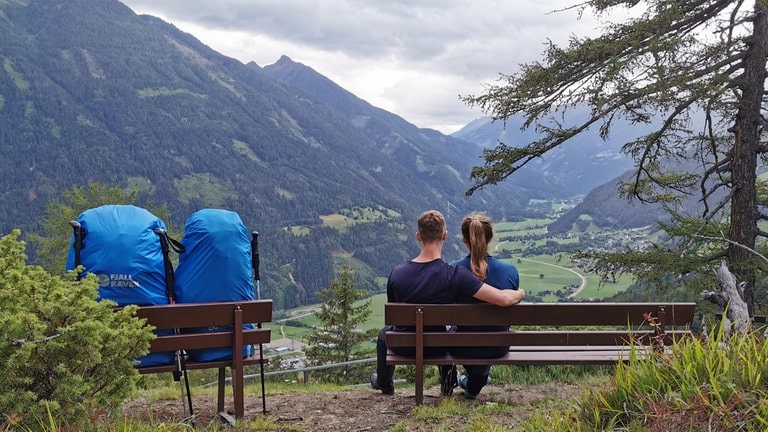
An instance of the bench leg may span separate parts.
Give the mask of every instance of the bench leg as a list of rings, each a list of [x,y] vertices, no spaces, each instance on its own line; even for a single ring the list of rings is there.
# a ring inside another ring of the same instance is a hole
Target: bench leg
[[[226,368],[227,367],[222,367],[218,369],[218,395],[217,410],[220,416],[231,425],[234,426],[236,422],[235,418],[225,411]]]
[[[263,345],[261,344],[259,345],[260,373],[261,386],[262,404],[262,411],[265,416],[267,412],[266,404],[265,387],[265,375],[264,364],[263,349]],[[259,328],[261,325],[259,323]]]
[[[243,320],[243,313],[240,307],[236,306],[235,310],[234,321],[235,334],[234,335],[232,370],[232,379],[234,403],[235,419],[241,419],[244,417],[244,384],[243,343],[243,336],[242,332]]]
[[[225,402],[224,403],[225,396],[226,374],[226,369],[222,367],[218,369],[218,400],[217,409],[219,413],[224,412],[224,408]]]
[[[424,329],[424,316],[423,312],[420,308],[416,314],[416,353],[415,357],[416,375],[416,403],[420,405],[423,403],[424,366],[424,335],[423,337]]]
[[[242,368],[238,370],[239,369],[233,365],[232,370],[232,379],[233,391],[234,403],[235,419],[242,419],[244,416],[244,391],[243,384],[244,382],[243,377]]]
[[[423,365],[418,365],[417,363],[416,367],[415,386],[415,395],[416,403],[420,405],[423,403],[423,394],[424,376]]]

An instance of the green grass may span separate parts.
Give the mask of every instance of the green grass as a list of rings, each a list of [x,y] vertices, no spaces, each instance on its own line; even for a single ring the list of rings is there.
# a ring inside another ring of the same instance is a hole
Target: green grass
[[[26,80],[22,74],[14,69],[12,60],[5,58],[3,63],[3,67],[4,71],[8,74],[16,86],[20,90],[28,90],[30,86],[30,82]]]
[[[369,207],[354,207],[350,209],[343,209],[336,213],[329,214],[320,216],[321,225],[332,228],[342,232],[347,230],[351,226],[358,224],[387,220],[401,216],[397,211],[379,206],[375,208]],[[297,236],[306,235],[315,227],[298,225],[294,226],[284,227],[285,230]]]
[[[716,329],[703,339],[692,338],[678,342],[670,355],[664,355],[647,361],[632,359],[628,365],[619,364],[616,370],[613,386],[584,398],[579,405],[555,412],[536,413],[520,431],[552,431],[621,430],[638,431],[674,430],[699,431],[721,430],[768,431],[768,405],[765,401],[768,396],[768,376],[764,373],[768,357],[768,344],[763,336],[757,333],[727,338],[722,334],[720,325],[715,325]]]
[[[178,191],[179,198],[182,202],[187,203],[197,200],[202,200],[208,203],[213,207],[219,207],[223,206],[225,201],[236,196],[234,189],[231,184],[214,177],[208,173],[188,175],[174,180],[174,184]]]
[[[508,261],[512,262],[518,269],[520,276],[520,286],[530,294],[539,294],[543,291],[548,290],[558,291],[563,290],[566,285],[572,285],[579,286],[581,281],[577,275],[569,271],[550,265],[553,263],[545,264],[529,259],[513,259]],[[551,261],[542,259],[543,262]]]

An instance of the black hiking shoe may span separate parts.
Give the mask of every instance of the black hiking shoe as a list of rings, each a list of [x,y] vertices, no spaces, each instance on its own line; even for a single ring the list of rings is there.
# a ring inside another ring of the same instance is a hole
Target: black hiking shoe
[[[476,399],[478,394],[473,394],[469,392],[468,387],[468,376],[461,374],[458,381],[458,386],[464,390],[464,395],[466,399]],[[491,384],[491,378],[489,375],[486,380],[486,384]]]
[[[393,395],[394,393],[394,386],[388,388],[384,388],[379,385],[377,377],[377,373],[372,373],[370,377],[370,383],[372,388],[376,390],[380,390],[384,395]]]
[[[441,395],[446,396],[452,395],[454,388],[458,386],[458,372],[454,365],[452,366],[446,376],[440,380],[441,386]]]

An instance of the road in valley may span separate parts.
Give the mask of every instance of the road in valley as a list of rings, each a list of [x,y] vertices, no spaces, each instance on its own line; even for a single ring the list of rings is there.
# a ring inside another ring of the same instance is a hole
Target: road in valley
[[[571,298],[575,297],[580,294],[587,285],[587,281],[585,277],[581,274],[569,268],[565,267],[559,265],[541,261],[524,258],[520,258],[518,259],[545,265],[546,265],[558,268],[572,273],[580,279],[580,283],[576,290],[571,294],[567,297]],[[500,242],[495,246],[494,251],[497,252],[500,245],[508,241],[504,241]]]

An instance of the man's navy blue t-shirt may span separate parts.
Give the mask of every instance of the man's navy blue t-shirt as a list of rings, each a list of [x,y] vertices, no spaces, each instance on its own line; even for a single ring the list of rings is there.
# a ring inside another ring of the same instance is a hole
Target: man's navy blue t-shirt
[[[472,272],[463,267],[453,266],[439,258],[435,260],[424,263],[409,261],[394,268],[390,273],[387,282],[387,301],[409,303],[455,303],[461,295],[474,296],[483,284]]]
[[[432,304],[453,304],[463,295],[473,296],[479,290],[483,283],[467,269],[463,267],[450,265],[440,258],[426,263],[420,263],[409,261],[394,268],[389,275],[387,286],[387,302],[396,302]],[[446,349],[430,349],[427,355],[436,355],[442,353]],[[401,349],[397,352],[403,355],[413,355],[412,349]],[[413,331],[413,327],[398,327],[393,328],[398,331]],[[445,330],[444,326],[439,327],[428,327],[424,330],[431,331]]]
[[[394,302],[436,304],[446,304],[455,303],[462,296],[474,296],[483,284],[467,268],[451,265],[440,259],[424,263],[409,261],[394,268],[389,275],[387,286],[387,301]]]

